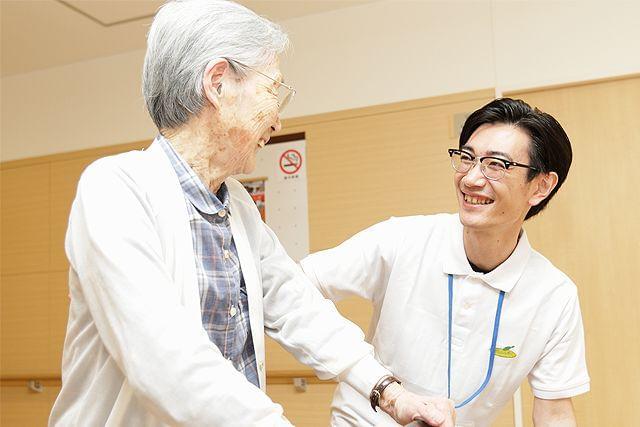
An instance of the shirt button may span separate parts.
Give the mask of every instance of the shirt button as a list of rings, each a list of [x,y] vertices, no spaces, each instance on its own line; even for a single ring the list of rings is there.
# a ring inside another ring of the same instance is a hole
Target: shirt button
[[[230,257],[230,251],[225,249],[223,252],[223,255],[225,259],[229,259]]]
[[[232,306],[229,311],[229,313],[230,317],[234,317],[237,313],[237,310],[235,306]]]
[[[221,209],[221,210],[217,212],[217,215],[222,218],[224,218],[225,217],[227,213],[225,209]]]
[[[261,373],[264,369],[264,362],[260,361],[258,365],[258,367]]]

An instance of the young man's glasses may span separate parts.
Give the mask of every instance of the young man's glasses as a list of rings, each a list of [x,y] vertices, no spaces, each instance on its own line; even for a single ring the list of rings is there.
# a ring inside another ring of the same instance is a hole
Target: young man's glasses
[[[293,87],[288,85],[273,78],[259,71],[254,68],[244,64],[236,60],[228,58],[224,58],[228,61],[255,72],[260,75],[265,77],[277,84],[278,95],[277,93],[279,111],[281,112],[292,99],[295,95],[296,91]]]
[[[490,156],[477,157],[465,151],[458,149],[447,149],[451,159],[451,163],[454,169],[460,173],[467,173],[475,166],[476,162],[480,162],[480,169],[482,174],[489,180],[498,180],[504,177],[507,170],[512,167],[521,167],[530,169],[539,173],[539,169],[528,165],[519,163],[496,157]]]

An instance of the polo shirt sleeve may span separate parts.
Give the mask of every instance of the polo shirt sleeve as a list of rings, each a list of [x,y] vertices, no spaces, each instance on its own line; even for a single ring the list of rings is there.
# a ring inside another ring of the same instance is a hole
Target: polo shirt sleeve
[[[583,326],[576,286],[572,284],[571,294],[565,305],[558,322],[540,358],[529,375],[529,381],[535,397],[543,399],[557,399],[568,398],[590,391],[590,380],[588,375],[585,357],[585,344]]]
[[[400,238],[400,227],[396,218],[392,218],[372,226],[358,233],[335,248],[321,251],[308,256],[301,261],[300,265],[307,276],[326,298],[337,301],[350,296],[357,296],[371,300],[384,293],[396,254],[396,247]]]

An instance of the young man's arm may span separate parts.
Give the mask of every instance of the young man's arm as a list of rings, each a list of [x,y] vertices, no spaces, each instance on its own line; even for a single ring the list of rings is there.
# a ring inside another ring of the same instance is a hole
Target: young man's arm
[[[555,300],[563,304],[562,312],[558,317],[558,322],[548,341],[542,356],[529,374],[529,379],[534,396],[533,420],[536,427],[552,426],[554,427],[573,426],[577,425],[571,401],[572,397],[589,391],[590,384],[585,357],[585,350],[584,333],[576,286],[558,288],[554,296]],[[562,294],[567,291],[566,295]]]
[[[335,302],[347,297],[356,296],[371,301],[384,295],[396,255],[398,242],[403,238],[398,234],[404,230],[398,226],[398,219],[393,218],[389,220],[376,224],[358,233],[336,247],[311,254],[300,262],[301,267],[306,275],[325,297]]]
[[[534,398],[533,413],[534,427],[575,427],[577,424],[574,412],[571,398],[557,399],[550,400],[537,398]]]
[[[374,358],[372,346],[364,341],[364,334],[357,326],[341,316],[332,302],[324,298],[288,255],[273,232],[266,224],[262,224],[262,234],[260,242],[260,255],[262,279],[265,332],[303,363],[312,368],[321,379],[336,378],[350,386],[364,397],[369,398],[376,384],[390,372]],[[400,384],[394,383],[384,389],[377,405],[400,424],[405,425],[415,420],[423,420],[433,426],[454,427],[455,413],[452,403],[446,399],[421,396],[408,392]]]

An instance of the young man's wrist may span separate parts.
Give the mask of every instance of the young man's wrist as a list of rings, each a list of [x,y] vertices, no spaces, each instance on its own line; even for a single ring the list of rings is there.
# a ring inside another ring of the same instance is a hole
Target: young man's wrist
[[[378,381],[384,377],[392,375],[390,371],[382,366],[372,355],[366,355],[355,364],[346,370],[338,376],[338,380],[347,384],[363,396],[368,398]]]
[[[377,412],[377,407],[382,408],[385,412],[389,412],[398,396],[402,393],[403,389],[400,382],[396,377],[389,375],[381,378],[371,391],[370,398],[370,403],[373,410]]]

